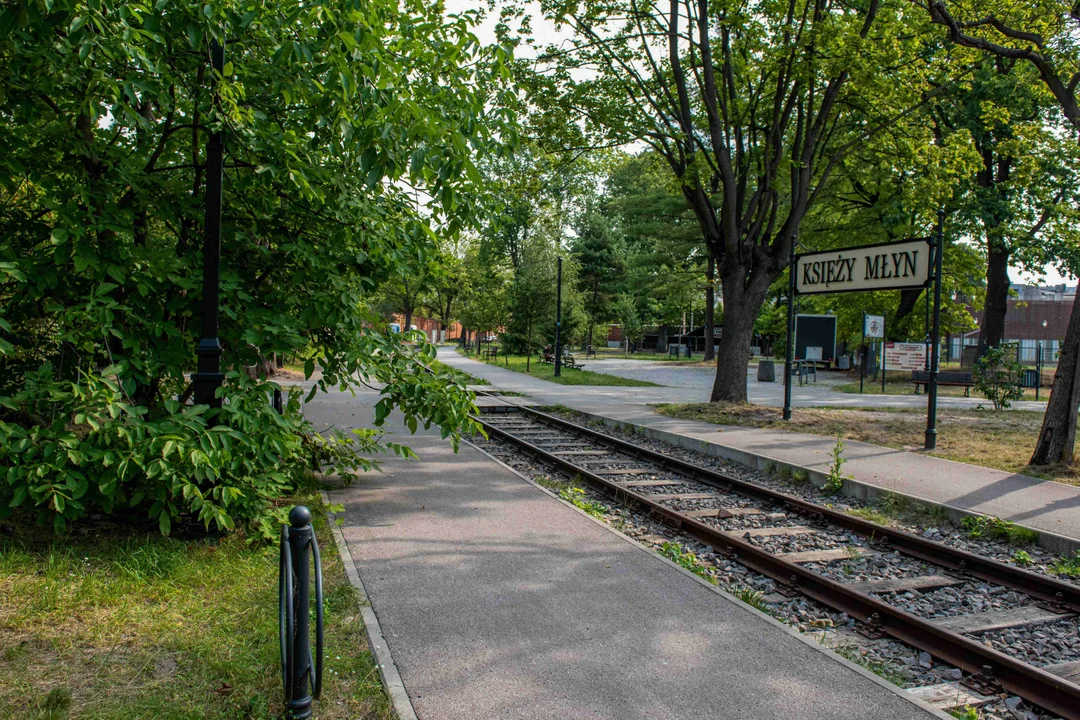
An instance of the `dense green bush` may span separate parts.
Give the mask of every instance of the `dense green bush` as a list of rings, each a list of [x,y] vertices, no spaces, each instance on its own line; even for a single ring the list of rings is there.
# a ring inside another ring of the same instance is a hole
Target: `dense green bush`
[[[1021,399],[1023,395],[1022,381],[1024,368],[1015,358],[1015,347],[1000,346],[987,349],[974,365],[973,377],[976,390],[992,403],[996,410],[1007,409],[1013,401]]]
[[[94,509],[148,513],[165,530],[184,511],[219,527],[266,522],[270,502],[323,462],[364,468],[372,452],[408,452],[373,433],[320,438],[299,413],[299,397],[281,417],[268,407],[269,385],[230,372],[220,412],[189,404],[201,318],[203,209],[207,136],[222,128],[226,145],[221,280],[221,339],[226,369],[265,365],[276,355],[298,356],[323,372],[317,386],[348,389],[364,382],[380,387],[379,422],[396,406],[410,427],[432,422],[454,439],[471,403],[461,385],[425,371],[432,349],[389,334],[367,303],[383,282],[426,263],[440,238],[476,224],[484,196],[473,156],[500,149],[514,135],[499,101],[506,81],[507,49],[482,47],[470,30],[475,17],[444,18],[442,7],[415,0],[151,2],[34,0],[0,5],[0,511],[29,506],[58,528]],[[220,77],[209,65],[210,43],[226,38],[226,64]]]

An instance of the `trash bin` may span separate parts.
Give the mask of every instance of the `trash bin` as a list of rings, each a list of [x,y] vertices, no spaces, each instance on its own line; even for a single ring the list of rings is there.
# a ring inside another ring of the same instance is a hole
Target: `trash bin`
[[[775,382],[775,362],[771,360],[760,360],[758,364],[757,379],[760,382]]]
[[[1024,388],[1034,388],[1038,386],[1039,374],[1037,370],[1025,368],[1023,374],[1021,381],[1021,386]]]

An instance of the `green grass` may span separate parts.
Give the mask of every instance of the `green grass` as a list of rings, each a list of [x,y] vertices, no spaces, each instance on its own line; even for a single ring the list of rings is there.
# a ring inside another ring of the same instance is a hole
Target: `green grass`
[[[1034,544],[1038,539],[1038,535],[1035,531],[995,517],[977,516],[967,516],[962,519],[961,524],[968,536],[973,539],[985,538],[1003,540],[1011,544],[1020,545],[1027,545]]]
[[[0,542],[0,717],[27,718],[267,719],[280,716],[281,704],[277,614],[277,549],[249,544],[240,535],[186,540],[136,532],[122,526],[84,526],[85,534],[58,539],[32,531],[33,523],[18,518],[18,535]],[[392,713],[366,642],[357,607],[357,594],[347,580],[317,494],[297,498],[315,511],[324,568],[327,639],[323,698],[314,704],[318,718],[392,718]]]
[[[651,351],[639,351],[628,355],[623,350],[611,348],[597,348],[596,356],[601,359],[625,359],[650,362],[666,362],[674,364],[693,365],[704,364],[702,352],[695,352],[691,358],[682,357],[674,358],[668,353],[655,353]],[[706,364],[711,367],[715,365],[714,361],[710,361]]]
[[[655,383],[625,378],[584,370],[574,369],[563,367],[559,377],[554,377],[554,366],[550,364],[543,364],[536,357],[532,357],[529,363],[528,375],[561,384],[568,385],[658,387]],[[496,360],[483,362],[526,374],[526,356],[500,356]]]
[[[1080,578],[1080,552],[1077,552],[1073,558],[1068,558],[1060,560],[1051,566],[1050,570],[1056,574],[1066,576],[1072,578]]]
[[[610,511],[609,507],[601,503],[587,500],[584,489],[577,487],[559,489],[558,493],[562,498],[585,512],[594,518],[603,520]]]
[[[767,614],[772,614],[768,604],[764,599],[764,594],[760,591],[749,587],[741,586],[732,589],[731,594],[745,603]]]
[[[861,508],[853,508],[846,511],[848,514],[861,519],[883,525],[890,525],[894,519],[874,507],[863,507]]]
[[[863,667],[893,684],[902,687],[906,687],[910,684],[905,677],[893,671],[885,664],[869,660],[859,652],[857,648],[849,646],[836,647],[835,652],[845,658]]]
[[[701,561],[694,552],[678,542],[665,541],[661,547],[660,554],[693,573],[717,586],[718,581],[708,566]]]

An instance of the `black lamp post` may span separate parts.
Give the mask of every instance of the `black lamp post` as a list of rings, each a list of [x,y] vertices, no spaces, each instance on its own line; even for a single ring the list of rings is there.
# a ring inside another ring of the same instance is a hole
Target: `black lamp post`
[[[210,134],[207,147],[207,171],[204,230],[202,336],[196,350],[198,358],[197,371],[192,377],[195,403],[221,407],[221,399],[216,397],[216,391],[223,383],[224,375],[221,371],[221,360],[222,350],[218,336],[219,326],[219,302],[223,163],[223,133],[219,130]],[[215,41],[211,45],[211,59],[216,79],[224,71],[224,45]]]
[[[562,272],[562,260],[561,256],[557,258],[557,294],[555,348],[554,373],[555,378],[561,376],[561,294]]]

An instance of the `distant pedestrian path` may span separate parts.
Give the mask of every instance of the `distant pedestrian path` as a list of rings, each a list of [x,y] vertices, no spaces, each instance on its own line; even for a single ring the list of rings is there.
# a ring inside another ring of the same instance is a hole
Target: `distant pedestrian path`
[[[649,381],[663,386],[701,391],[692,399],[671,402],[708,402],[715,375],[715,367],[690,366],[661,361],[603,358],[590,360],[589,370],[630,379]],[[851,378],[839,376],[830,378],[828,373],[821,373],[818,381],[793,387],[793,405],[798,406],[812,406],[903,408],[925,408],[926,395],[884,395],[874,393],[875,384],[867,382],[865,394],[838,392],[832,388],[838,384],[851,382]],[[783,407],[783,391],[782,372],[778,372],[776,382],[764,383],[756,381],[756,366],[751,365],[748,380],[748,398],[751,403],[773,407]],[[972,408],[991,405],[987,400],[977,397],[961,397],[939,396],[939,407]],[[1012,404],[1015,409],[1041,411],[1045,410],[1046,402],[1023,401]]]

